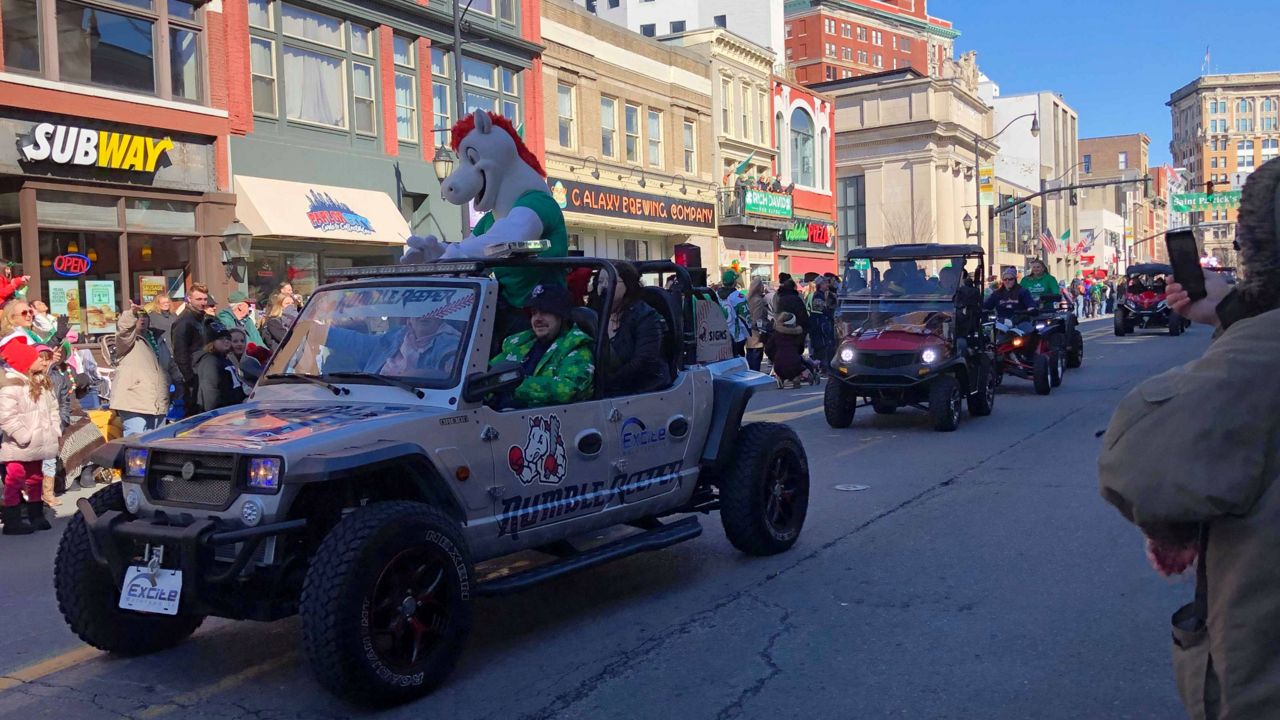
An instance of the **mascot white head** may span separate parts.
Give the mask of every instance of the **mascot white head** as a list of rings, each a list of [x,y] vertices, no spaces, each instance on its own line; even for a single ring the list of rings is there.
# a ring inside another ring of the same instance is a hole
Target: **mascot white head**
[[[521,139],[508,118],[487,111],[477,110],[454,125],[451,132],[451,145],[457,156],[454,170],[442,183],[442,198],[453,204],[461,206],[473,201],[476,211],[492,214],[494,223],[484,235],[467,237],[458,243],[445,245],[433,237],[410,237],[403,262],[431,261],[438,258],[483,257],[485,246],[514,241],[539,239],[544,227],[534,214],[515,207],[517,199],[529,192],[549,193],[544,172],[538,160]]]

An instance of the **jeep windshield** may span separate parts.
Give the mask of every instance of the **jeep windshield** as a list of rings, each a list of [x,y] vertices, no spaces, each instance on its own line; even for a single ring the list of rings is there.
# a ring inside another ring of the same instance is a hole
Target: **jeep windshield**
[[[477,286],[423,282],[317,290],[300,314],[285,344],[274,355],[264,375],[263,384],[320,381],[347,383],[395,384],[404,387],[448,388],[457,384],[474,317],[478,294]]]

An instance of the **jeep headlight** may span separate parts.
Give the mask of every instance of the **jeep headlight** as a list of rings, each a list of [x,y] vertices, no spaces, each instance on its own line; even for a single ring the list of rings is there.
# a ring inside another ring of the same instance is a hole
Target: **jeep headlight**
[[[266,493],[276,493],[280,487],[279,478],[281,466],[281,461],[277,458],[250,458],[247,485],[248,489]]]
[[[839,355],[839,360],[843,363],[852,363],[855,357],[855,352],[853,348],[848,346],[840,348]]]
[[[1048,327],[1047,323],[1041,322],[1035,323],[1035,331],[1043,331]]]
[[[127,481],[141,482],[145,478],[149,457],[149,450],[142,448],[130,448],[126,450],[125,455],[123,479]]]
[[[931,364],[935,362],[939,359],[939,353],[936,349],[928,348],[921,353],[921,361],[926,364]]]

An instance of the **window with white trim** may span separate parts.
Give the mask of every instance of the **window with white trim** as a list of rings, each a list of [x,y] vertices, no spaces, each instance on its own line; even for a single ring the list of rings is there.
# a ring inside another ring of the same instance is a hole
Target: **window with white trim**
[[[640,118],[641,108],[636,105],[626,104],[624,110],[625,158],[628,163],[640,163],[640,151],[641,135]]]
[[[696,172],[696,124],[692,121],[687,120],[683,122],[683,150],[684,172],[692,174]]]
[[[883,56],[878,53],[872,55],[872,63],[874,67],[879,68],[883,68]]]
[[[815,187],[815,146],[814,121],[807,111],[797,107],[791,114],[790,123],[790,142],[791,174],[794,184],[806,187]]]
[[[749,138],[751,125],[750,119],[751,97],[751,88],[744,83],[741,89],[741,96],[740,111],[741,109],[740,121],[739,136],[745,140]]]
[[[1237,142],[1237,150],[1236,165],[1238,170],[1249,169],[1255,167],[1254,158],[1254,140],[1243,140]]]
[[[600,105],[601,109],[601,154],[608,158],[617,158],[618,149],[616,144],[617,126],[617,99],[601,95]]]
[[[872,31],[872,44],[878,46],[883,46],[883,35],[881,31]]]
[[[570,84],[558,83],[557,90],[558,139],[561,147],[568,148],[574,147],[574,88]]]
[[[649,109],[647,113],[647,129],[648,163],[651,167],[662,167],[662,145],[663,139],[662,112],[654,109]]]
[[[864,42],[868,40],[867,33],[867,28],[859,26],[857,29],[857,39]]]
[[[847,38],[852,38],[853,35],[852,30],[852,25],[846,22],[841,24],[841,33],[842,37]]]
[[[833,43],[827,42],[829,43],[825,43],[825,53],[827,57],[836,57],[836,45]]]
[[[396,34],[393,38],[394,96],[396,111],[397,136],[399,140],[407,142],[418,142],[418,81],[416,71],[416,45],[414,40]]]
[[[1261,148],[1262,162],[1264,163],[1280,155],[1280,139],[1274,138],[1270,138],[1261,140]]]
[[[852,61],[853,57],[853,52],[852,48],[848,47],[844,47],[842,50],[842,59],[846,61]]]
[[[721,86],[722,112],[722,132],[727,135],[732,133],[732,121],[731,123],[733,98],[732,85],[732,81],[722,77]]]

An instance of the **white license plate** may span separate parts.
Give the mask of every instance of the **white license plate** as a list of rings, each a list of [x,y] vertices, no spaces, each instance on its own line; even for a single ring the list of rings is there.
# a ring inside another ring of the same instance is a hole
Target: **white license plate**
[[[119,603],[121,609],[154,614],[177,615],[182,587],[182,572],[178,570],[158,569],[154,574],[145,566],[130,566],[126,572]]]

